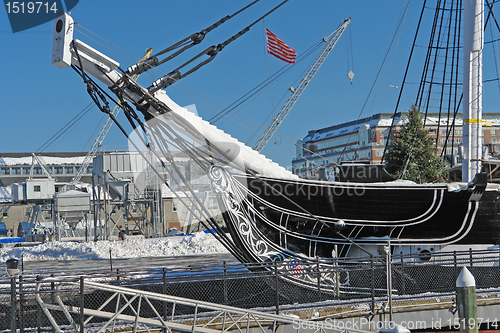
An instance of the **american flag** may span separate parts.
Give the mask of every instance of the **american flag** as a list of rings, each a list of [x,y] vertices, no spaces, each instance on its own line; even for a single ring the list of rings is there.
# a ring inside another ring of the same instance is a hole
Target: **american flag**
[[[289,270],[292,275],[296,277],[301,277],[304,272],[303,267],[299,262],[293,261],[289,266]]]
[[[287,45],[280,39],[266,28],[266,32],[267,48],[268,53],[273,55],[278,58],[286,62],[291,63],[295,62],[296,55],[296,51],[292,49]]]

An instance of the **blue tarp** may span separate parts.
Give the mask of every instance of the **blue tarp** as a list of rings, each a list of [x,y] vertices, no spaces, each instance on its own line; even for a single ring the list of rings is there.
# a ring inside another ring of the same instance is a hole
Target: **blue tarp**
[[[4,222],[0,222],[0,237],[7,237],[7,230],[6,226]]]
[[[7,237],[3,238],[0,238],[0,243],[14,243],[23,242],[23,237]]]

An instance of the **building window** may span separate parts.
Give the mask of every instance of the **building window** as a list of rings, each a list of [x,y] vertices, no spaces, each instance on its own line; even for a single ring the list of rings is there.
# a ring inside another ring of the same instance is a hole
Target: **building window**
[[[34,192],[41,192],[41,186],[39,185],[34,185]]]
[[[9,175],[10,173],[10,168],[6,167],[2,167],[1,169],[0,167],[0,174],[3,175]]]
[[[380,137],[385,137],[389,136],[389,133],[390,129],[385,129],[387,130],[380,131]]]
[[[175,202],[172,201],[172,211],[175,212],[177,211],[177,208]]]
[[[19,167],[13,167],[11,170],[12,174],[21,174],[21,168]]]
[[[382,156],[383,154],[383,150],[376,150],[376,156]]]
[[[88,166],[87,169],[87,173],[91,174],[93,171],[93,166]]]
[[[41,167],[35,167],[33,170],[33,174],[42,174],[42,172],[43,172]]]
[[[65,167],[65,173],[68,174],[72,174],[73,172],[73,167]]]
[[[431,135],[435,135],[436,133],[436,129],[429,129],[429,134]]]
[[[4,217],[8,217],[8,209],[6,206],[2,211],[2,216]]]
[[[491,135],[496,135],[496,129],[491,129],[490,131]]]
[[[63,174],[63,168],[62,166],[60,167],[54,167],[54,173],[57,174]]]

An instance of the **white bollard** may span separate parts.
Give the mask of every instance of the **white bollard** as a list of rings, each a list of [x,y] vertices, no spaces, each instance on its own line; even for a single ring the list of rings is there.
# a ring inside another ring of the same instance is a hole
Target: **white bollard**
[[[456,299],[458,310],[460,329],[460,333],[478,333],[477,316],[477,310],[476,287],[475,279],[468,269],[464,266],[459,276],[456,281]]]

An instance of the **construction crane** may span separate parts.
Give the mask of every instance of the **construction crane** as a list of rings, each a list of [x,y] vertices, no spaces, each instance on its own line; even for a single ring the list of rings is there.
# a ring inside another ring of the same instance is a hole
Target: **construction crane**
[[[336,29],[333,33],[322,39],[327,43],[326,45],[318,56],[313,64],[296,88],[291,87],[290,90],[292,94],[276,116],[270,125],[262,136],[254,146],[253,149],[260,152],[265,147],[287,115],[295,103],[321,66],[351,21],[351,18],[347,18],[340,27]],[[349,76],[352,80],[353,75],[351,71]]]
[[[74,176],[71,181],[64,189],[66,189],[77,184],[86,172],[88,167],[95,156],[97,151],[101,145],[111,126],[113,122],[111,116],[109,116],[100,132],[94,142],[91,148]],[[153,51],[152,48],[146,50],[145,55],[141,58],[139,62],[143,61],[149,58]],[[117,103],[111,112],[114,117],[116,117],[120,109],[120,107]],[[140,74],[134,74],[131,78],[136,81]]]
[[[29,179],[32,179],[34,174],[34,168],[37,163],[49,180],[52,180],[57,181],[52,171],[47,165],[41,156],[39,156],[34,153],[32,153],[32,164],[30,170]]]

